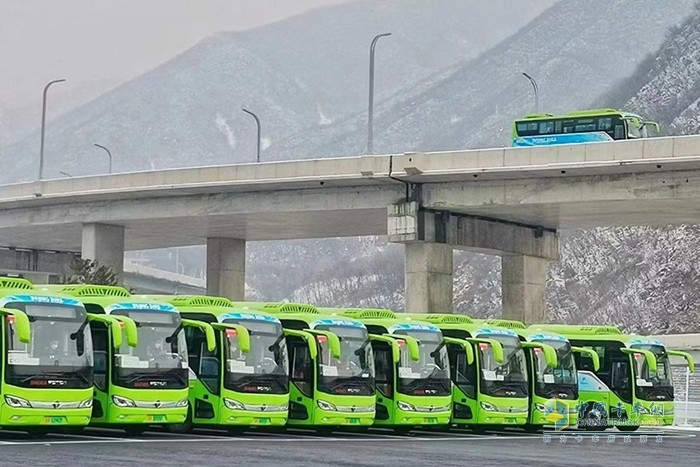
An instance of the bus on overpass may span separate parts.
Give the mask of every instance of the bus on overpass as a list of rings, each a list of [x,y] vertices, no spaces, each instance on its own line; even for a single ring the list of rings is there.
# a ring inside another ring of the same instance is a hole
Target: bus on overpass
[[[649,121],[638,115],[613,109],[593,109],[560,115],[548,114],[532,114],[514,122],[512,130],[512,138],[513,146],[534,146],[602,142],[650,137],[659,132],[659,125],[655,122]]]

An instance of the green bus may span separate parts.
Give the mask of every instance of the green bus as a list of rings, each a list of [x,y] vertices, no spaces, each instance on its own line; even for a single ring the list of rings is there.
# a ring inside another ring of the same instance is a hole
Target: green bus
[[[121,287],[90,285],[51,285],[42,287],[73,296],[81,301],[90,315],[94,317],[110,317],[115,321],[93,321],[90,325],[94,352],[94,398],[91,425],[97,426],[118,427],[133,435],[140,434],[153,425],[183,424],[186,420],[188,405],[189,372],[187,349],[183,328],[190,326],[201,328],[206,332],[208,349],[214,350],[215,344],[213,329],[206,323],[182,319],[174,306],[170,304],[136,300],[128,291]],[[118,346],[113,336],[122,329],[126,332],[127,339]]]
[[[530,389],[530,409],[526,431],[537,431],[546,426],[561,429],[577,426],[579,402],[578,377],[574,353],[585,353],[592,359],[593,367],[597,371],[599,367],[598,355],[591,349],[572,346],[567,338],[557,333],[530,330],[520,321],[494,319],[485,321],[489,324],[511,329],[518,333],[522,341],[533,343],[545,344],[556,351],[556,364],[552,365],[547,361],[546,348],[532,347],[528,349],[528,362]]]
[[[642,138],[653,136],[650,127],[658,134],[659,126],[656,122],[648,121],[635,114],[608,108],[573,112],[561,115],[545,114],[531,114],[513,123],[512,136],[513,146],[520,147],[601,142]]]
[[[635,431],[641,426],[661,426],[672,425],[674,418],[674,399],[668,355],[683,356],[694,370],[694,364],[691,356],[683,352],[667,351],[661,342],[634,335],[625,335],[615,326],[531,325],[532,330],[558,333],[567,337],[573,345],[593,350],[597,353],[600,361],[599,370],[595,369],[594,360],[584,353],[575,355],[579,379],[579,427],[586,429],[603,429],[614,426],[621,431]]]
[[[26,431],[33,435],[40,435],[53,429],[84,427],[89,423],[93,400],[92,395],[93,362],[92,339],[89,332],[85,332],[88,316],[84,307],[79,301],[72,298],[40,291],[29,282],[23,279],[0,277],[0,313],[4,325],[0,327],[0,428]]]
[[[278,317],[286,331],[290,363],[290,396],[288,425],[313,428],[321,432],[326,432],[335,428],[346,427],[358,428],[372,426],[375,416],[375,374],[373,353],[367,329],[361,321],[342,317],[322,314],[316,307],[309,305],[284,303],[234,302],[235,307],[244,307],[269,313]]]
[[[322,311],[361,320],[369,331],[374,358],[376,375],[377,404],[375,425],[391,427],[400,432],[406,432],[413,428],[448,426],[451,420],[452,396],[449,361],[446,346],[447,342],[464,345],[471,350],[467,342],[444,338],[439,328],[427,322],[418,321],[385,309],[340,309],[324,308]]]
[[[452,424],[482,430],[490,427],[507,426],[524,426],[528,423],[529,393],[527,355],[524,351],[529,344],[521,341],[517,333],[512,330],[475,322],[466,315],[432,313],[428,314],[400,314],[406,317],[429,322],[440,328],[443,334],[448,337],[464,340],[472,344],[474,359],[470,361],[469,355],[461,345],[448,343],[447,348],[451,367],[452,391]]]
[[[190,408],[184,429],[194,426],[226,428],[233,432],[243,427],[282,427],[287,423],[289,400],[289,363],[285,332],[280,321],[276,316],[246,307],[236,306],[227,298],[202,296],[136,296],[140,298],[168,302],[176,307],[183,318],[207,323],[214,328],[217,344],[214,350],[208,350],[205,333],[199,328],[191,327],[186,329],[186,336],[190,368],[194,375],[190,382]],[[297,335],[294,330],[287,333]]]

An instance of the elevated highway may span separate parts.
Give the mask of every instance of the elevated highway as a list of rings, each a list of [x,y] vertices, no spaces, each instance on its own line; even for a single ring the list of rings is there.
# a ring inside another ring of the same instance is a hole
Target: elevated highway
[[[13,247],[77,251],[123,271],[123,251],[200,244],[208,244],[208,292],[242,299],[244,287],[246,241],[377,235],[388,235],[390,240],[406,244],[406,308],[412,311],[452,310],[452,249],[459,247],[503,256],[504,314],[532,321],[544,313],[544,284],[547,262],[558,259],[557,229],[695,223],[700,220],[700,137],[692,136],[582,145],[365,156],[180,169],[51,180],[0,187],[0,244]]]

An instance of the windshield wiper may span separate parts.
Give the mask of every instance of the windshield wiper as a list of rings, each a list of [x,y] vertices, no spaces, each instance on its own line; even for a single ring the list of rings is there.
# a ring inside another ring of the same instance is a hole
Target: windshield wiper
[[[281,333],[272,345],[271,344],[268,348],[269,351],[273,352],[277,349],[278,349],[282,341],[285,337],[284,333]]]
[[[71,340],[75,340],[77,339],[79,335],[83,334],[84,332],[85,327],[89,324],[89,320],[86,318],[78,329],[78,330],[70,334],[70,338]]]

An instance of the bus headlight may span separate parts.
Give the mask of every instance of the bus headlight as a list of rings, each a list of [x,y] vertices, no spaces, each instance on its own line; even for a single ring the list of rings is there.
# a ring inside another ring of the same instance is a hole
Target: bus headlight
[[[481,402],[480,404],[482,409],[486,410],[487,411],[497,411],[497,410],[496,406],[487,402]]]
[[[235,410],[245,410],[245,406],[241,403],[232,399],[226,398],[223,399],[225,405],[228,409]]]
[[[535,407],[537,411],[544,413],[546,412],[546,408],[543,404],[537,403],[535,403]]]
[[[9,395],[5,395],[5,401],[8,406],[15,408],[33,408],[30,402],[24,399],[17,397]]]
[[[407,411],[416,411],[416,407],[412,404],[401,401],[397,401],[397,405],[400,410]]]
[[[78,407],[79,408],[91,408],[93,405],[93,401],[92,397],[81,402],[80,403]]]
[[[323,410],[330,411],[337,411],[337,407],[333,404],[323,400],[318,399],[317,403],[318,407]]]
[[[118,407],[136,407],[136,403],[132,400],[127,398],[115,395],[112,397],[114,404]]]
[[[188,399],[186,398],[179,401],[178,400],[177,407],[187,407],[188,405]]]

